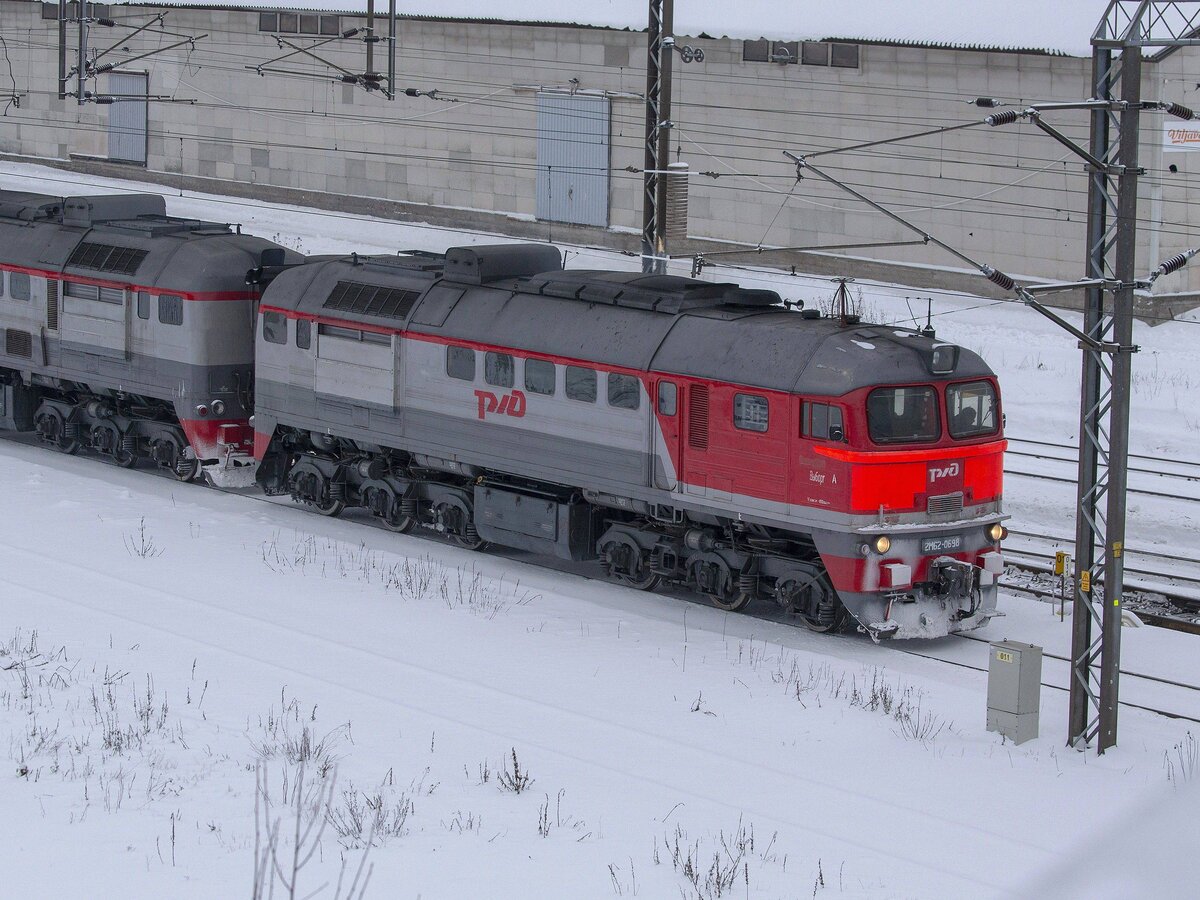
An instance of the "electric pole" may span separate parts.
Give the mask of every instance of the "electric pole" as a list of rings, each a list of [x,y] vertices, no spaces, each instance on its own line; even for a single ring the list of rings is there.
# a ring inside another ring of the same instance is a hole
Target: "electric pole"
[[[674,49],[673,22],[673,0],[649,0],[649,14],[647,44],[646,116],[643,205],[642,272],[661,274],[666,272],[666,179],[663,172],[669,160],[670,145],[671,85],[672,54]]]

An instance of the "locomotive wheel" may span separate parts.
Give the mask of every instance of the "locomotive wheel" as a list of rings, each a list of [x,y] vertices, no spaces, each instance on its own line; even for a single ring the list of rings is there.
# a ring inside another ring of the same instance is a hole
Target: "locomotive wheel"
[[[188,459],[180,456],[172,469],[175,478],[179,481],[185,483],[192,481],[200,471],[200,465],[199,460],[194,458]]]
[[[445,535],[451,539],[453,543],[465,549],[473,551],[482,549],[488,543],[479,537],[472,522],[467,520],[462,510],[457,507],[447,503],[439,504],[435,512],[435,520],[443,525]]]
[[[778,589],[781,596],[786,597],[790,596],[792,601],[787,610],[795,613],[809,630],[815,633],[836,633],[842,629],[846,621],[846,611],[826,577],[820,577],[802,584],[792,580],[784,583]]]
[[[731,612],[741,612],[750,602],[753,597],[749,594],[741,592],[734,592],[730,598],[720,596],[712,594],[707,595],[714,606],[720,609]]]
[[[639,553],[633,566],[628,565],[630,556],[634,554],[634,549],[623,543],[611,542],[602,547],[602,554],[606,576],[616,583],[638,590],[651,591],[658,587],[662,580],[660,575],[650,569]],[[631,568],[630,572],[621,570]]]
[[[412,517],[404,516],[396,517],[381,517],[381,521],[387,529],[393,532],[402,534],[410,532],[416,523]]]
[[[341,515],[345,508],[345,502],[341,500],[333,500],[326,497],[319,501],[304,501],[305,505],[310,509],[320,515],[327,517],[335,518]]]
[[[37,423],[37,429],[42,439],[56,450],[65,454],[74,455],[79,451],[81,444],[77,438],[68,438],[64,436],[65,424],[60,414],[52,409],[38,418]]]

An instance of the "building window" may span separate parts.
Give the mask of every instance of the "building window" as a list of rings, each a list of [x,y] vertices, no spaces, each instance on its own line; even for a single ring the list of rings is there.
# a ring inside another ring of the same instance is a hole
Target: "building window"
[[[528,392],[543,395],[554,395],[556,386],[556,367],[552,362],[538,359],[526,359],[524,365],[525,388]]]
[[[567,366],[565,374],[565,388],[568,399],[591,403],[596,401],[597,393],[597,379],[595,370],[579,367]]]
[[[31,285],[30,276],[24,273],[12,272],[9,276],[9,295],[12,299],[29,301],[31,297]]]
[[[179,296],[167,295],[160,295],[158,299],[158,318],[161,323],[169,325],[183,325],[183,298]]]
[[[671,382],[664,381],[659,383],[658,388],[658,413],[665,416],[675,416],[677,409],[677,386]]]
[[[485,369],[484,378],[487,384],[504,388],[512,388],[514,384],[514,357],[508,354],[488,352],[485,355]]]
[[[759,396],[739,393],[735,395],[733,420],[736,428],[747,431],[764,432],[768,431],[768,402],[766,398]]]
[[[858,68],[860,63],[860,49],[858,44],[832,43],[831,48],[831,63],[832,67]]]
[[[764,39],[763,40],[743,41],[743,60],[749,62],[768,62],[770,55],[770,42]]]
[[[292,12],[274,12],[260,11],[258,29],[261,32],[335,36],[341,33],[339,16],[310,13],[300,14]]]
[[[779,64],[790,64],[801,63],[805,65],[847,68],[858,68],[860,63],[860,47],[856,44],[813,41],[772,41],[771,40],[743,41],[743,62],[765,62]]]
[[[287,340],[287,319],[283,313],[275,312],[265,312],[263,316],[263,337],[267,342],[275,344],[285,344]]]
[[[832,404],[817,402],[806,402],[804,406],[802,434],[806,437],[819,440],[842,440],[844,435],[843,417],[841,408]]]
[[[622,409],[637,410],[640,404],[640,383],[636,377],[615,373],[609,373],[607,377],[607,394],[609,406]]]
[[[446,369],[448,376],[456,379],[473,382],[475,377],[475,352],[469,348],[454,346],[447,346]]]
[[[772,43],[771,62],[782,64],[794,64],[798,62],[799,56],[799,43],[794,41],[790,42],[777,41]]]
[[[151,295],[145,291],[137,293],[136,308],[137,315],[139,319],[148,320],[150,316],[150,305]]]
[[[801,61],[804,65],[829,66],[829,45],[821,42],[809,42],[807,41],[803,43],[801,51]]]
[[[306,319],[298,319],[296,322],[296,329],[295,336],[296,346],[300,349],[311,349],[311,322]]]

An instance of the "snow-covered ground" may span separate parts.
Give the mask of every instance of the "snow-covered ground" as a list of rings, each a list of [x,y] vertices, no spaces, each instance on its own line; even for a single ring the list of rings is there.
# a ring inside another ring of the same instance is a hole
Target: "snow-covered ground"
[[[367,897],[767,897],[1192,896],[1200,867],[1195,854],[1199,767],[1194,723],[1124,707],[1118,748],[1102,756],[1065,749],[1066,693],[1042,690],[1042,738],[1017,747],[984,730],[986,675],[851,636],[824,637],[761,618],[726,614],[695,602],[616,588],[514,553],[477,554],[347,520],[323,520],[280,502],[223,493],[45,451],[26,440],[1,440],[0,465],[0,734],[8,763],[0,772],[0,895],[40,897],[221,897],[253,895],[257,865],[265,859],[276,896],[287,896],[298,824],[308,862],[299,869],[295,896],[346,897],[369,840]],[[1065,442],[1074,439],[1079,361],[1074,341],[1019,305],[934,293],[938,335],[981,352],[1001,374],[1010,434]],[[497,238],[193,194],[167,197],[170,213],[230,221],[309,253],[434,248]],[[1194,320],[1138,330],[1133,449],[1162,457],[1194,458],[1200,415],[1191,404],[1200,378]],[[1125,630],[1122,665],[1131,671],[1197,683],[1196,637],[1141,627]],[[1130,545],[1196,549],[1195,506],[1158,499],[1130,507]],[[1014,478],[1006,491],[1015,527],[1067,535],[1073,520],[1071,491]],[[1001,618],[981,636],[1029,641],[1063,656],[1071,629],[1041,603],[1007,596]],[[38,167],[4,164],[0,187],[68,194],[130,188]],[[868,316],[888,322],[923,318],[926,292],[860,283]],[[1125,679],[1125,699],[1200,719],[1200,693]],[[828,302],[829,281],[715,270],[811,303]],[[987,645],[949,638],[904,648],[986,668]],[[635,266],[634,260],[572,249],[568,266]],[[1064,664],[1047,659],[1043,681],[1065,686]]]

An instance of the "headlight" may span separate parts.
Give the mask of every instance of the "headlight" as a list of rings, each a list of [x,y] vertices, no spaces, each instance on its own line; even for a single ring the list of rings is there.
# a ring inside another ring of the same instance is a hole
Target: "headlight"
[[[889,537],[885,535],[876,538],[873,543],[873,548],[875,552],[881,555],[886,554],[890,549],[891,545],[891,541]]]
[[[225,411],[225,405],[223,401],[218,399],[211,402],[210,406],[214,415],[221,416]]]
[[[994,523],[988,530],[988,535],[992,541],[997,542],[1005,539],[1008,535],[1008,529],[999,523]]]
[[[199,404],[195,409],[197,415],[202,418],[207,417],[209,413],[209,408],[203,404]]]

